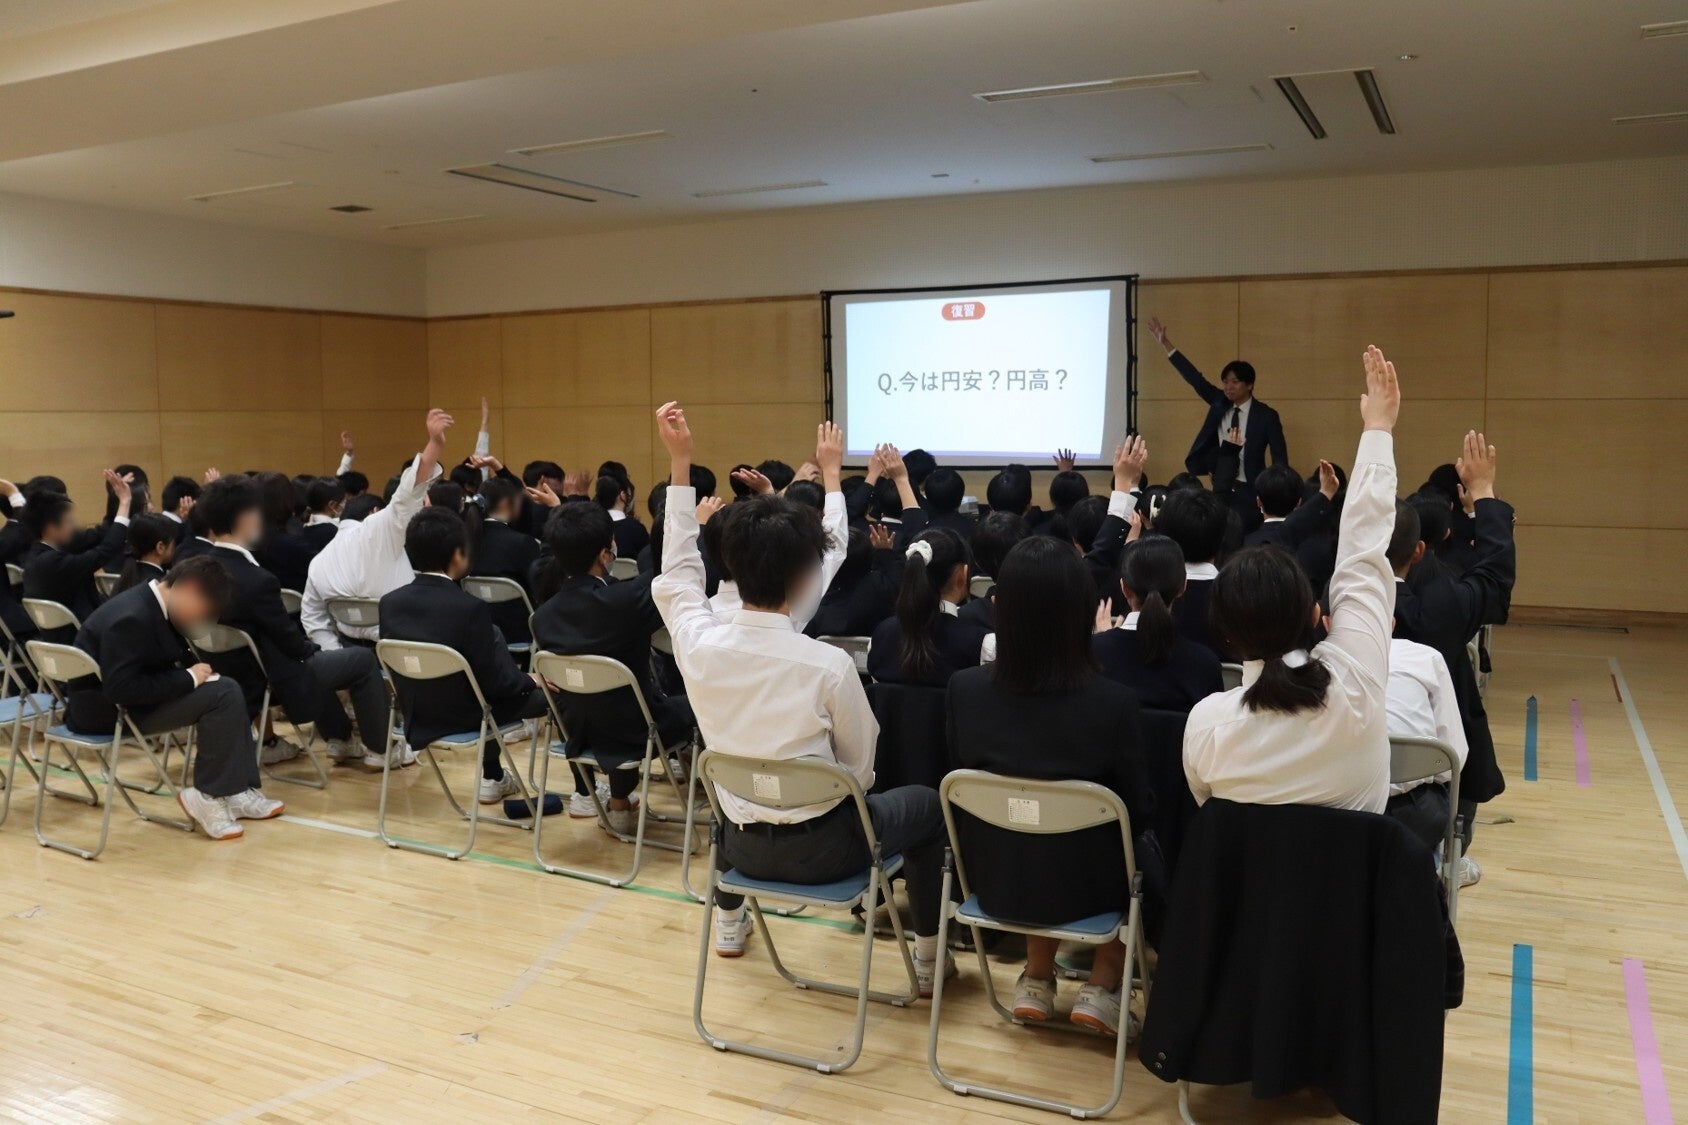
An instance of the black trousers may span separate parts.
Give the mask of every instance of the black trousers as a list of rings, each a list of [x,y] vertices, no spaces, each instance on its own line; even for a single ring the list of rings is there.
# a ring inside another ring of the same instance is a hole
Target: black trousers
[[[692,707],[685,695],[671,695],[649,701],[664,749],[688,739],[695,728],[696,722]],[[621,762],[643,761],[644,747],[628,749],[624,756],[608,750],[598,751],[596,755],[604,771],[612,799],[627,799],[639,785],[639,770],[616,768]],[[591,792],[591,769],[575,767],[576,792],[583,795]]]
[[[261,785],[254,741],[243,690],[233,678],[223,678],[203,684],[183,696],[154,708],[131,712],[137,727],[145,734],[165,733],[192,725],[197,733],[194,772],[195,786],[208,797],[227,797]]]
[[[1403,824],[1433,852],[1443,841],[1450,809],[1448,788],[1446,784],[1428,783],[1416,787],[1402,794],[1392,795],[1388,800],[1386,813]]]

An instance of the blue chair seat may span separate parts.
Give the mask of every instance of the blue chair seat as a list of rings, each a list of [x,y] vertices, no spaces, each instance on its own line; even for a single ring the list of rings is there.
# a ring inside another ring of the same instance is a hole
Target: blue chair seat
[[[866,868],[860,873],[831,883],[821,884],[808,884],[755,879],[732,869],[718,876],[717,888],[728,893],[759,897],[763,896],[787,899],[806,899],[843,906],[853,903],[865,893],[870,881],[870,873]],[[886,859],[884,866],[887,877],[895,875],[902,866],[902,856]]]
[[[49,728],[47,738],[53,741],[98,748],[108,747],[112,741],[112,736],[87,734],[72,731],[67,725],[59,724]]]
[[[34,693],[27,696],[13,696],[0,698],[0,723],[9,723],[17,719],[21,710],[25,719],[32,719],[51,711],[54,701],[50,693]],[[30,705],[25,707],[26,699]]]
[[[455,747],[478,744],[481,736],[479,729],[472,731],[455,733],[442,736],[434,740],[432,745],[445,745]],[[500,733],[507,736],[521,729],[523,724],[518,721],[500,726]]]
[[[1104,913],[1058,925],[1047,926],[1046,929],[1098,937],[1102,937],[1116,931],[1124,921],[1123,912],[1113,911]],[[969,897],[956,908],[956,917],[965,924],[990,926],[995,923],[1019,924],[1007,919],[998,919],[982,910],[979,904],[977,894]]]

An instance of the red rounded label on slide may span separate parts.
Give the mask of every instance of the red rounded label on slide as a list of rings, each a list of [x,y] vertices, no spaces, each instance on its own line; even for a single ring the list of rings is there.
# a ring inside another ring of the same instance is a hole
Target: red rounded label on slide
[[[944,319],[952,321],[967,321],[981,319],[985,313],[985,306],[983,302],[974,300],[945,303],[942,307],[942,315]]]

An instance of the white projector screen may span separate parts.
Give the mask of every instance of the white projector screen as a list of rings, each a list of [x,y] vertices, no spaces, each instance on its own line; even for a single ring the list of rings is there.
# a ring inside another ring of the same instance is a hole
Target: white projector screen
[[[863,464],[878,443],[890,442],[905,450],[922,447],[952,467],[992,467],[1014,462],[1045,464],[1056,449],[1072,449],[1080,466],[1106,465],[1130,424],[1134,276],[1057,282],[893,291],[825,293],[832,416],[845,429],[847,461]]]

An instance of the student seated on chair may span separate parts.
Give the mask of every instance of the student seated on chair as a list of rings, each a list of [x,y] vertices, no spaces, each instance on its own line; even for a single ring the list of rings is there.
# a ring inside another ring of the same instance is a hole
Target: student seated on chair
[[[1174,618],[1184,636],[1213,650],[1223,659],[1230,657],[1229,649],[1212,632],[1210,614],[1213,587],[1219,572],[1216,560],[1223,548],[1230,523],[1230,507],[1224,499],[1208,491],[1197,489],[1177,489],[1170,493],[1155,518],[1155,530],[1176,542],[1185,556],[1186,588],[1174,611]]]
[[[1222,690],[1221,662],[1213,651],[1180,633],[1172,612],[1187,583],[1182,551],[1174,541],[1163,535],[1148,535],[1126,545],[1118,584],[1131,611],[1116,626],[1100,632],[1092,639],[1092,652],[1102,675],[1134,690],[1142,706],[1157,710],[1188,712],[1198,701]]]
[[[173,476],[166,483],[160,496],[159,514],[171,522],[178,543],[192,535],[188,517],[201,492],[200,483],[188,476]]]
[[[177,542],[177,526],[161,514],[147,514],[133,517],[128,527],[123,563],[112,596],[129,588],[162,578],[173,563]]]
[[[252,480],[260,492],[262,507],[262,536],[254,554],[260,565],[277,577],[282,588],[303,591],[311,561],[320,550],[312,539],[303,535],[303,527],[297,515],[303,498],[293,480],[278,472],[264,472]]]
[[[540,650],[566,655],[592,655],[615,659],[630,670],[657,724],[663,750],[689,738],[695,722],[685,695],[661,696],[651,678],[651,636],[664,625],[651,593],[653,575],[618,581],[609,577],[609,566],[616,556],[613,521],[600,505],[575,503],[559,507],[548,522],[546,533],[551,558],[541,583],[550,596],[534,611],[533,639]],[[610,830],[631,836],[636,828],[636,808],[631,798],[640,781],[639,770],[615,768],[618,762],[642,759],[648,730],[631,688],[603,694],[560,694],[559,709],[570,738],[569,751],[591,750],[604,766],[610,793],[607,808]],[[571,814],[595,817],[597,808],[589,794],[578,791],[571,800]]]
[[[1244,537],[1243,546],[1277,546],[1293,552],[1297,551],[1302,542],[1324,527],[1330,513],[1330,500],[1335,496],[1339,483],[1332,464],[1321,461],[1319,470],[1320,490],[1304,500],[1303,478],[1288,465],[1273,465],[1263,470],[1255,479],[1255,498],[1263,523]]]
[[[1394,369],[1374,346],[1364,354],[1368,389],[1360,404],[1364,424],[1340,531],[1339,563],[1330,585],[1330,625],[1325,640],[1308,650],[1307,643],[1318,623],[1319,605],[1295,557],[1274,548],[1247,549],[1228,559],[1212,590],[1212,625],[1244,660],[1241,686],[1203,699],[1190,712],[1184,743],[1185,775],[1198,805],[1215,796],[1239,803],[1317,805],[1382,813],[1387,803],[1390,756],[1385,702],[1393,593],[1387,552],[1394,526],[1396,480],[1392,436],[1401,398]]]
[[[129,484],[106,469],[107,484],[117,498],[112,521],[93,534],[79,536],[74,522],[75,506],[65,494],[43,491],[31,495],[23,513],[24,523],[36,541],[24,563],[23,597],[59,602],[84,622],[100,602],[93,575],[123,553],[129,520],[131,495]],[[75,632],[69,626],[40,633],[40,639],[57,643],[69,643]]]
[[[511,476],[500,474],[487,479],[478,491],[485,512],[471,546],[470,575],[510,579],[521,585],[536,606],[540,600],[532,584],[532,573],[541,556],[541,544],[519,528],[527,502],[523,487]],[[510,644],[530,641],[527,607],[520,599],[491,605],[493,619]]]
[[[868,656],[868,673],[879,682],[944,688],[954,672],[981,664],[988,627],[960,617],[961,604],[967,600],[971,569],[965,543],[954,531],[939,528],[925,531],[906,544],[895,614],[875,628]]]
[[[618,462],[610,461],[601,465],[594,487],[594,501],[607,512],[614,525],[615,544],[618,557],[636,559],[641,551],[650,544],[650,534],[633,514],[635,490],[625,467]]]
[[[1026,518],[1015,512],[994,510],[991,514],[980,521],[971,536],[970,548],[978,573],[993,578],[998,573],[1008,552],[1021,541],[1035,533]],[[993,631],[995,627],[994,585],[985,596],[971,598],[959,608],[959,617]],[[1029,482],[1024,491],[1029,506]]]
[[[1389,734],[1393,737],[1405,736],[1438,739],[1454,750],[1460,768],[1466,762],[1468,747],[1453,681],[1442,656],[1429,646],[1397,637],[1391,639],[1386,702]],[[1392,786],[1386,812],[1400,821],[1433,851],[1443,843],[1449,814],[1449,784],[1452,775],[1443,774],[1434,779]]]
[[[1146,772],[1138,702],[1131,691],[1099,674],[1091,657],[1091,635],[1099,614],[1084,562],[1056,538],[1035,535],[1010,550],[997,577],[997,660],[990,665],[960,672],[948,683],[948,747],[956,766],[1037,779],[1094,781],[1115,791],[1126,805],[1135,835],[1148,827],[1155,803]],[[958,825],[974,890],[987,913],[1028,924],[1057,925],[1127,908],[1130,893],[1118,830],[1108,825],[1049,839],[1004,832],[961,815]],[[1089,982],[1080,990],[1070,1016],[1073,1022],[1114,1035],[1120,1027],[1125,946],[1118,942],[1098,948]],[[1019,981],[1013,1007],[1017,1018],[1041,1022],[1054,1015],[1056,939],[1027,937],[1027,966]]]
[[[264,532],[264,503],[257,487],[245,478],[224,478],[206,487],[197,508],[215,547],[210,556],[231,573],[231,594],[221,622],[249,634],[257,647],[277,703],[296,726],[314,722],[334,762],[380,770],[386,753],[389,695],[374,652],[363,648],[319,650],[283,605],[279,577],[259,565],[253,553]],[[244,651],[221,655],[217,663],[243,685],[250,707],[260,704],[264,689],[263,674]],[[271,765],[297,758],[302,748],[289,742],[279,741],[263,750],[263,764]],[[361,749],[352,739],[352,725],[336,694],[343,689],[350,696],[363,740]]]
[[[955,470],[939,467],[927,476],[923,484],[924,508],[927,514],[927,526],[932,529],[947,529],[963,539],[963,543],[970,536],[978,520],[959,511],[966,492],[964,480]]]
[[[195,730],[194,785],[178,792],[180,806],[212,840],[233,839],[244,834],[237,819],[269,819],[284,812],[283,803],[264,797],[244,694],[236,681],[217,676],[208,664],[195,661],[184,638],[217,621],[229,601],[231,586],[227,571],[211,558],[202,557],[175,563],[165,577],[138,585],[112,597],[85,620],[74,643],[99,663],[101,683],[77,685],[69,698],[65,719],[72,732],[110,737],[116,726],[116,707],[126,708],[140,731],[151,736],[191,727]]]
[[[311,547],[313,557],[324,549],[337,533],[346,498],[345,488],[335,476],[314,479],[307,488],[305,493],[308,512],[305,524],[300,534]]]
[[[687,683],[702,733],[714,753],[782,760],[810,755],[835,761],[853,774],[864,791],[873,787],[877,724],[850,654],[792,630],[788,615],[818,581],[826,539],[817,512],[772,495],[735,503],[723,537],[723,551],[743,597],[744,609],[720,616],[711,609],[704,591],[705,574],[697,546],[696,497],[691,487],[668,488],[662,574],[651,586]],[[857,875],[871,863],[853,801],[783,811],[746,803],[722,792],[718,795],[729,823],[722,827],[721,861],[753,878],[823,883]],[[914,962],[922,993],[928,995],[939,971],[954,972],[953,959],[936,949],[944,829],[936,792],[920,785],[867,794],[871,820],[885,856],[902,855],[917,936]],[[687,480],[693,440],[682,409],[670,402],[657,411],[658,430],[672,458],[672,480]],[[728,957],[742,955],[749,926],[741,897],[717,895],[715,952]]]
[[[880,623],[894,614],[900,574],[892,530],[880,522],[864,528],[850,527],[847,536],[843,563],[823,597],[819,609],[804,631],[808,636],[870,636]]]
[[[380,638],[445,645],[463,655],[498,725],[544,716],[547,707],[540,678],[520,671],[492,620],[487,603],[462,590],[458,583],[468,573],[467,534],[462,518],[450,510],[430,507],[417,514],[405,527],[405,552],[416,576],[412,582],[385,595],[380,602]],[[482,713],[469,684],[461,675],[414,684],[395,674],[394,681],[409,751],[395,751],[394,764],[410,764],[418,751],[444,736],[476,731],[482,726]],[[492,804],[522,791],[519,778],[506,772],[497,741],[489,738],[484,748],[478,799],[483,804]]]

